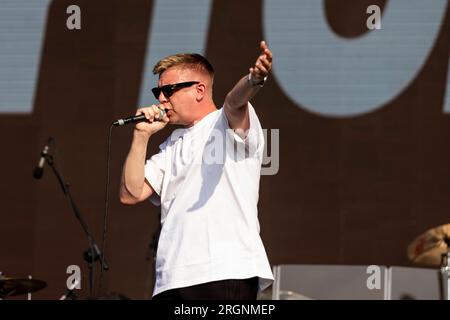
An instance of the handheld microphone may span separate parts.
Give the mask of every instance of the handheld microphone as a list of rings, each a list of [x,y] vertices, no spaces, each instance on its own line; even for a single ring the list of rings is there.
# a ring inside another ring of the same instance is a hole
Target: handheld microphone
[[[48,153],[49,148],[49,144],[52,139],[53,138],[49,138],[47,143],[44,147],[42,153],[41,151],[41,156],[38,163],[37,168],[36,166],[33,172],[33,177],[36,179],[41,179],[43,175],[43,168],[45,163],[46,157]]]
[[[136,115],[128,117],[124,119],[120,119],[114,122],[113,125],[116,126],[123,125],[127,124],[140,122],[147,121],[147,120],[144,114],[139,114],[141,115]],[[159,109],[160,114],[158,119],[154,119],[154,121],[162,121],[162,120],[166,114],[167,113],[163,110]]]

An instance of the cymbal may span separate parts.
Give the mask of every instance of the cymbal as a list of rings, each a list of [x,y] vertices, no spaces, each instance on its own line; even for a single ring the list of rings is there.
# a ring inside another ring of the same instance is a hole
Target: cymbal
[[[0,277],[0,297],[14,296],[19,295],[25,294],[37,291],[42,289],[46,287],[47,283],[41,280],[33,279],[24,279],[4,277]]]
[[[434,267],[440,267],[442,264],[442,255],[448,252],[449,248],[450,234],[450,224],[446,224],[428,230],[419,236],[408,246],[407,253],[410,260],[417,264]]]

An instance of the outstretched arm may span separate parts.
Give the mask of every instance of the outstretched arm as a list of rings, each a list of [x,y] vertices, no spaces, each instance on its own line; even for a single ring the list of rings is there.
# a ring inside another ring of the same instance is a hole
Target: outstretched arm
[[[243,137],[245,137],[244,133],[248,130],[250,125],[249,121],[248,106],[248,102],[254,97],[261,87],[260,83],[264,82],[270,71],[272,66],[272,54],[265,41],[261,41],[260,45],[261,53],[257,59],[254,66],[249,69],[250,73],[238,81],[238,82],[227,95],[225,101],[224,108],[230,127]]]

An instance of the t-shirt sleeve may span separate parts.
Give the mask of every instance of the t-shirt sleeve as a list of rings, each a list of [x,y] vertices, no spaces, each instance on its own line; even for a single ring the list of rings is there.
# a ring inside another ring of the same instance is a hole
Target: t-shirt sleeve
[[[249,101],[248,103],[249,116],[250,124],[249,129],[246,134],[244,139],[233,130],[229,126],[228,120],[226,118],[226,114],[222,107],[223,115],[227,122],[228,130],[231,134],[232,139],[239,145],[243,146],[247,151],[250,155],[254,155],[255,153],[259,153],[263,150],[265,141],[264,140],[264,136],[262,128],[257,115],[253,107]]]
[[[162,187],[164,176],[165,170],[166,142],[160,145],[160,152],[152,156],[146,161],[145,168],[145,178],[148,182],[154,191],[154,192],[150,198],[150,201],[155,205],[159,206],[161,203],[161,197]]]

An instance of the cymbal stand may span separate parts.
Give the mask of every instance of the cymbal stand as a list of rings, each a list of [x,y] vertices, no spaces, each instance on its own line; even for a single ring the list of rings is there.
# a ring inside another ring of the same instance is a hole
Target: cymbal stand
[[[450,289],[450,253],[448,252],[444,254],[442,254],[442,265],[440,269],[440,272],[442,284],[441,289],[442,287],[442,299],[445,300],[450,300],[449,287]]]

